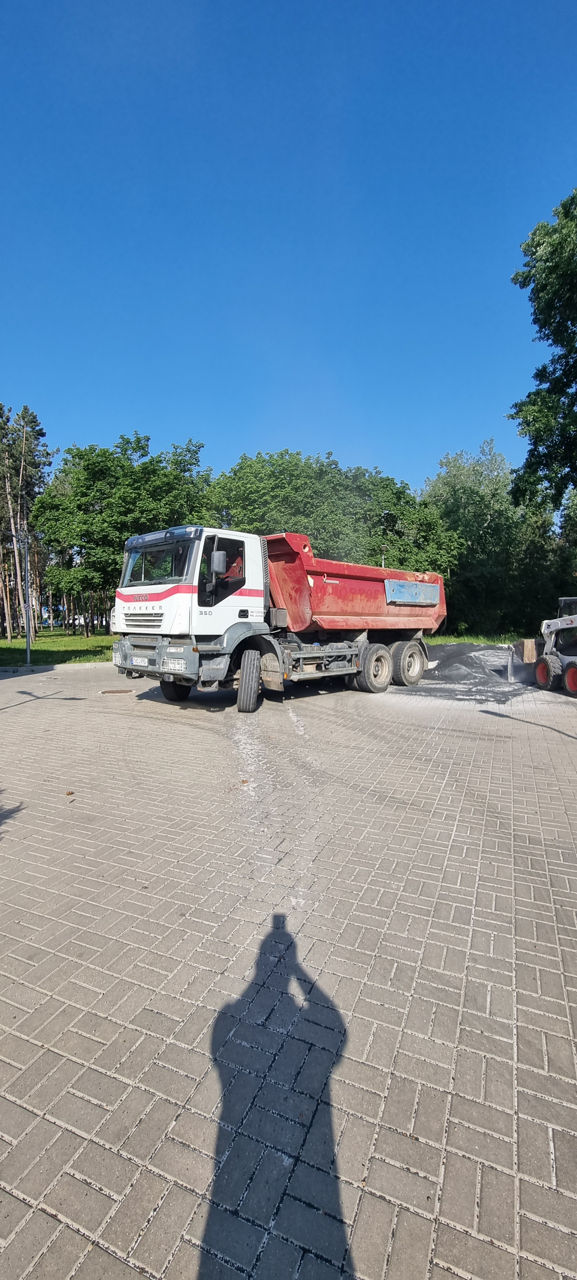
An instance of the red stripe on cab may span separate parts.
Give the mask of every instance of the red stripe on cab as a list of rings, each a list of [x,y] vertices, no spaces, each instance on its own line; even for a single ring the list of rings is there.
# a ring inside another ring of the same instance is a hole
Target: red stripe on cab
[[[116,591],[116,598],[123,602],[151,602],[160,601],[177,594],[191,595],[197,593],[198,587],[184,584],[179,584],[166,589],[163,591],[139,591],[132,594],[128,594],[119,590]]]

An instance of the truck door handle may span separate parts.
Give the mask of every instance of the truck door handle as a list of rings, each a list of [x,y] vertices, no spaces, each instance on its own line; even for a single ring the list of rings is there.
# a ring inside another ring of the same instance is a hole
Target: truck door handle
[[[243,608],[245,609],[239,609],[238,613],[238,617],[241,618],[248,618],[249,614],[249,612],[247,608]]]

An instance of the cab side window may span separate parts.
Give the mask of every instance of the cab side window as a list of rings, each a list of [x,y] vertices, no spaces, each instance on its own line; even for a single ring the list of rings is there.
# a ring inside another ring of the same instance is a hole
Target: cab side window
[[[200,565],[198,591],[199,606],[204,607],[213,607],[243,587],[245,580],[245,547],[243,542],[212,535],[205,539]],[[211,572],[212,553],[217,550],[226,552],[226,565],[225,572],[214,579]]]
[[[570,628],[560,631],[557,635],[557,647],[561,652],[570,656],[575,656],[577,653],[577,628]]]

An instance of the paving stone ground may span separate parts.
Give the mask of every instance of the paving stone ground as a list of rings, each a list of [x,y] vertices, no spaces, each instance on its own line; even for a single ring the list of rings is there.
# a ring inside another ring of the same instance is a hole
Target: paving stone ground
[[[577,707],[562,695],[517,690],[511,701],[458,701],[395,690],[377,698],[342,689],[302,692],[283,703],[267,701],[255,716],[239,716],[227,695],[170,706],[152,684],[119,680],[111,668],[78,666],[1,679],[2,777],[0,840],[0,1268],[2,1280],[129,1280],[135,1274],[155,1280],[337,1280],[442,1280],[449,1275],[494,1280],[550,1280],[577,1276],[577,1107],[575,1033],[577,1029]]]

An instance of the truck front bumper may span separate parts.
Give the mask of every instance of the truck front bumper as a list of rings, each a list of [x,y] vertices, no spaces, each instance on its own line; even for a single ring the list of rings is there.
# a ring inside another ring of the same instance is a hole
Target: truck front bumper
[[[165,678],[181,680],[186,683],[197,683],[199,671],[199,654],[194,648],[191,640],[181,640],[168,637],[138,636],[127,635],[121,637],[113,642],[113,663],[120,672],[139,674],[155,679]]]

